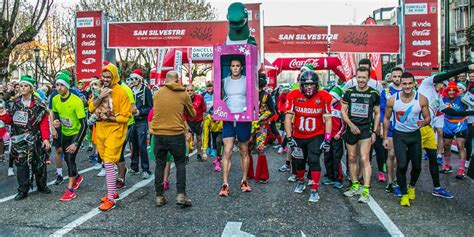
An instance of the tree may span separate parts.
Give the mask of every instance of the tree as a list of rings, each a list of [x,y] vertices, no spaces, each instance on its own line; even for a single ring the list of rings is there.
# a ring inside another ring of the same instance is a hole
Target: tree
[[[7,78],[9,71],[10,56],[13,50],[19,45],[32,41],[39,31],[47,18],[54,0],[36,0],[36,4],[33,6],[28,1],[14,0],[4,0],[0,6],[1,17],[0,22],[0,83],[3,83]],[[24,23],[18,20],[22,18],[26,20]]]
[[[104,9],[104,15],[114,21],[132,22],[135,21],[154,21],[173,20],[177,21],[182,20],[212,20],[216,18],[215,9],[208,2],[201,0],[185,0],[175,1],[167,0],[145,1],[133,1],[133,5],[128,1],[115,1],[112,5],[109,0],[99,0],[93,1],[87,0],[81,0],[76,7],[77,11]],[[121,72],[121,76],[123,80],[134,68],[139,68],[139,65],[149,65],[144,71],[149,72],[156,59],[156,49],[118,49],[118,67]]]

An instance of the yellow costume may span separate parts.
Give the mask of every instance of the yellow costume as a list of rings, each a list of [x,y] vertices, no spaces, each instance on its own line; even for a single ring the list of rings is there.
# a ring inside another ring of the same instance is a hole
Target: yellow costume
[[[211,115],[210,114],[205,117],[202,128],[203,128],[202,143],[202,150],[205,151],[207,150],[208,146],[209,139],[210,135],[210,132],[222,132],[223,126],[223,122],[221,121],[215,121],[213,120]]]
[[[96,143],[97,149],[101,157],[104,162],[116,163],[119,161],[121,152],[122,146],[126,138],[127,128],[128,130],[127,124],[131,116],[131,104],[129,98],[123,88],[118,83],[120,79],[118,73],[116,66],[112,64],[103,67],[102,72],[107,71],[111,72],[113,78],[111,82],[112,87],[112,91],[110,95],[112,99],[113,109],[113,114],[116,115],[116,122],[100,121],[96,122],[96,129],[95,133],[96,137]],[[93,103],[89,103],[89,109],[91,113],[95,110]]]

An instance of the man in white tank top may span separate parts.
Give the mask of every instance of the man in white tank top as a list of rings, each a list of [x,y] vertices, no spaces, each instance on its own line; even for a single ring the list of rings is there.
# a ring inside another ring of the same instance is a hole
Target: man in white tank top
[[[385,112],[384,123],[384,142],[383,140],[384,147],[388,148],[389,144],[388,136],[388,132],[391,116],[394,123],[393,128],[393,144],[395,148],[395,155],[397,162],[397,168],[396,172],[398,183],[400,187],[402,195],[400,206],[410,206],[409,200],[415,200],[415,186],[421,172],[421,166],[422,152],[420,128],[430,124],[431,119],[428,104],[427,98],[417,92],[413,89],[416,83],[413,75],[408,72],[404,72],[401,77],[402,90],[388,99]],[[407,181],[406,174],[410,160],[412,162],[411,179],[407,190]]]

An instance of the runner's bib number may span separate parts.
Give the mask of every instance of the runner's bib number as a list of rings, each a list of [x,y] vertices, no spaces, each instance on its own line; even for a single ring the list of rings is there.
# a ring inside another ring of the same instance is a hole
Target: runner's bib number
[[[367,118],[368,116],[369,110],[369,106],[368,104],[356,103],[352,103],[351,106],[351,115],[355,117],[360,117]]]
[[[15,125],[19,125],[23,126],[27,125],[28,121],[28,113],[24,111],[16,111],[13,117],[13,122]]]
[[[70,119],[66,118],[60,118],[62,126],[63,126],[67,128],[72,128],[72,124]]]

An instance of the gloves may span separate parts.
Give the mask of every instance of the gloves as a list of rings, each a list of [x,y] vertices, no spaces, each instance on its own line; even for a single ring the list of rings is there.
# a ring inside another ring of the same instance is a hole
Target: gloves
[[[293,137],[288,137],[287,140],[287,144],[291,149],[292,151],[296,146],[297,148],[297,144]]]
[[[330,141],[326,140],[325,140],[321,143],[320,147],[321,151],[325,152],[326,153],[330,151]]]

